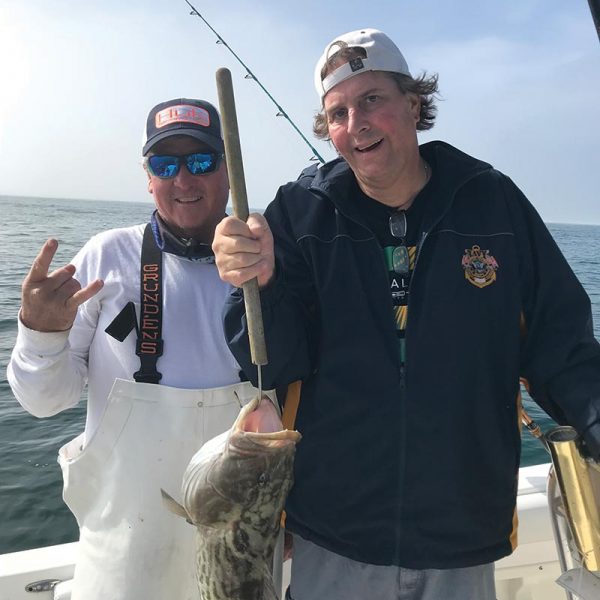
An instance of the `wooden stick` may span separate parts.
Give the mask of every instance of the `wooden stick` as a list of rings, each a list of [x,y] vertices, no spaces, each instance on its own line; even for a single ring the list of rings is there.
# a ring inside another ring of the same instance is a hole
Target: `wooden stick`
[[[231,73],[227,68],[219,68],[216,73],[216,77],[224,139],[226,158],[234,215],[246,222],[249,212],[238,127]],[[256,365],[263,365],[268,364],[258,284],[258,280],[255,278],[242,285],[244,296],[252,362]]]

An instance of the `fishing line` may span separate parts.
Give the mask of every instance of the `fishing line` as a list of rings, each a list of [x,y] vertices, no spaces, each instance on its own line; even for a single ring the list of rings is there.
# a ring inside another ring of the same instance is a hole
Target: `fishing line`
[[[324,163],[325,161],[318,152],[300,130],[282,107],[273,97],[256,76],[233,50],[222,37],[198,11],[188,0],[185,1],[191,9],[190,15],[199,17],[217,37],[217,44],[223,44],[242,66],[246,72],[245,78],[254,80],[260,87],[276,107],[278,111],[276,116],[285,118],[308,146],[314,155],[309,159],[312,161],[317,161]]]

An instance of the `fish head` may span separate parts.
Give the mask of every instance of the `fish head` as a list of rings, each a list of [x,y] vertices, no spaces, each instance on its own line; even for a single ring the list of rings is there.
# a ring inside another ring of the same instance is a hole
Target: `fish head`
[[[258,527],[272,527],[278,519],[293,481],[293,464],[296,444],[301,437],[298,432],[283,430],[277,411],[269,399],[255,399],[243,408],[231,429],[227,432],[208,442],[192,459],[184,476],[183,491],[184,505],[193,523],[199,526],[230,528],[241,521],[252,522]]]

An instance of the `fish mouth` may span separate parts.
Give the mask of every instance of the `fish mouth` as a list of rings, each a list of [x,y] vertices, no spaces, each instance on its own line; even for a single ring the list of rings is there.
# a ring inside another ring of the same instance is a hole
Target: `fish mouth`
[[[232,428],[235,431],[261,433],[269,433],[281,430],[282,426],[281,420],[279,414],[272,401],[266,395],[261,398],[256,396],[243,406]]]
[[[295,444],[300,441],[301,435],[298,431],[283,429],[276,432],[261,433],[263,432],[244,432],[244,436],[253,441],[263,446],[270,448],[280,448],[290,444]]]
[[[380,146],[383,141],[383,138],[380,138],[380,139],[366,146],[361,147],[357,146],[355,148],[356,151],[360,153],[367,153],[375,149]]]
[[[266,395],[261,398],[256,396],[242,408],[232,429],[233,433],[266,448],[280,448],[290,444],[296,444],[301,438],[301,434],[293,430],[283,429],[278,411],[271,400]]]

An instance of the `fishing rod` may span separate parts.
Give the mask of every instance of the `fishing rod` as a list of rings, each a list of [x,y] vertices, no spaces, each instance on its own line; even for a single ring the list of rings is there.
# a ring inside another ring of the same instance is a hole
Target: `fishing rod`
[[[313,155],[310,159],[312,161],[317,160],[323,164],[325,161],[314,147],[304,135],[289,116],[285,110],[281,106],[273,97],[256,76],[227,43],[222,37],[198,11],[188,0],[185,1],[191,9],[190,15],[199,17],[217,37],[217,44],[223,44],[230,52],[246,71],[245,78],[254,80],[260,87],[276,107],[278,111],[276,116],[281,116],[286,119],[312,151]]]
[[[595,27],[597,33],[600,40],[600,0],[588,0],[589,7],[591,12]]]
[[[550,448],[549,450],[548,444],[540,427],[534,419],[529,415],[521,404],[520,408],[521,412],[521,421],[522,423],[533,437],[539,441],[547,452],[550,453]]]
[[[529,414],[528,414],[523,405],[523,397],[520,389],[519,388],[518,397],[518,405],[520,412],[520,418],[522,423],[533,437],[539,441],[547,452],[550,453],[550,449],[543,433],[540,427]],[[523,378],[520,378],[520,383],[526,390],[529,394],[529,384],[527,380]]]

